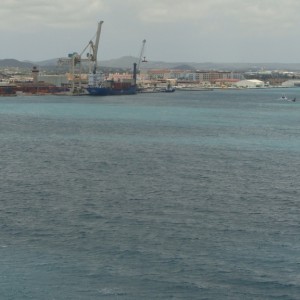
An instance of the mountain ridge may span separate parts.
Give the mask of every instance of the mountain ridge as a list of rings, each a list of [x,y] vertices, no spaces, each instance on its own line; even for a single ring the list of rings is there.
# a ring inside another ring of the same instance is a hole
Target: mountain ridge
[[[27,68],[31,68],[35,65],[33,63],[26,61],[21,61],[11,58],[7,59],[0,59],[0,67],[10,67]]]
[[[300,71],[300,63],[230,63],[225,63],[203,62],[200,63],[196,62],[175,62],[153,61],[146,62],[141,62],[140,69],[165,69],[208,70],[236,71],[263,70],[275,70]],[[0,59],[0,67],[8,67],[31,68],[35,66],[41,67],[45,69],[57,66],[58,58],[41,61],[21,61],[11,58],[9,59]],[[135,63],[139,60],[135,57],[131,56],[124,56],[119,58],[106,60],[101,61],[98,63],[99,67],[116,69],[131,70],[134,63]]]

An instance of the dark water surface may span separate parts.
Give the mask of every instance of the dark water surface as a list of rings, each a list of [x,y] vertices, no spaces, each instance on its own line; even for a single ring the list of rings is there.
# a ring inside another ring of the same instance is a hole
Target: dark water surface
[[[279,101],[283,90],[264,90],[219,91],[207,92],[176,92],[172,94],[143,94],[134,96],[97,98],[89,97],[28,97],[0,98],[1,187],[0,196],[0,299],[241,299],[300,299],[300,90],[288,89],[286,95],[299,98],[297,103]]]

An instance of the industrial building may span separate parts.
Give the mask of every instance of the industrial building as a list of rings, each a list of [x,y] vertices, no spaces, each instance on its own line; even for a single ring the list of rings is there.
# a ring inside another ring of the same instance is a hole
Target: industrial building
[[[251,80],[242,80],[235,83],[235,86],[242,88],[257,88],[264,87],[265,85],[263,81],[258,80],[254,79],[249,79]]]

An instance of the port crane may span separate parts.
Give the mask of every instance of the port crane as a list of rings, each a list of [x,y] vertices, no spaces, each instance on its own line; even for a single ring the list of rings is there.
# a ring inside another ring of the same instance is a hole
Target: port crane
[[[101,30],[103,22],[104,21],[100,21],[98,24],[96,35],[91,39],[87,45],[80,54],[76,52],[69,54],[67,58],[61,58],[58,60],[58,64],[61,65],[69,65],[70,67],[70,71],[72,78],[72,83],[71,92],[74,93],[75,89],[75,78],[78,77],[79,79],[79,89],[81,89],[81,63],[84,62],[88,62],[90,71],[91,73],[91,68],[94,74],[96,73],[97,65],[97,57],[99,45]],[[87,58],[82,58],[84,53],[86,52],[89,47],[90,49],[89,53],[86,54]],[[77,65],[79,65],[79,74],[76,75],[76,70],[75,70]],[[95,41],[92,40],[95,38]]]
[[[137,72],[140,72],[140,66],[141,62],[147,62],[145,55],[143,58],[145,48],[146,40],[145,38],[142,42],[142,45],[140,53],[138,59],[137,68]]]
[[[96,33],[95,42],[92,41],[94,40],[91,40],[81,53],[80,55],[84,55],[83,54],[87,49],[89,46],[92,53],[88,53],[87,56],[90,61],[93,62],[93,71],[91,71],[95,74],[96,73],[97,65],[97,58],[99,45],[101,30],[103,22],[104,21],[100,21],[98,24],[97,32]]]

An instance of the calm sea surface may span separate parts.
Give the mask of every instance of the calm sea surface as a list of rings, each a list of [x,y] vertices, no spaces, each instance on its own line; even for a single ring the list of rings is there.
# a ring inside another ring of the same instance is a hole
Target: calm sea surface
[[[300,88],[261,90],[232,90],[204,92],[182,92],[113,97],[65,97],[53,96],[0,98],[0,183],[0,299],[71,299],[118,299],[122,300],[151,299],[300,299]],[[299,102],[285,102],[278,99],[285,92],[289,98],[299,97]]]

